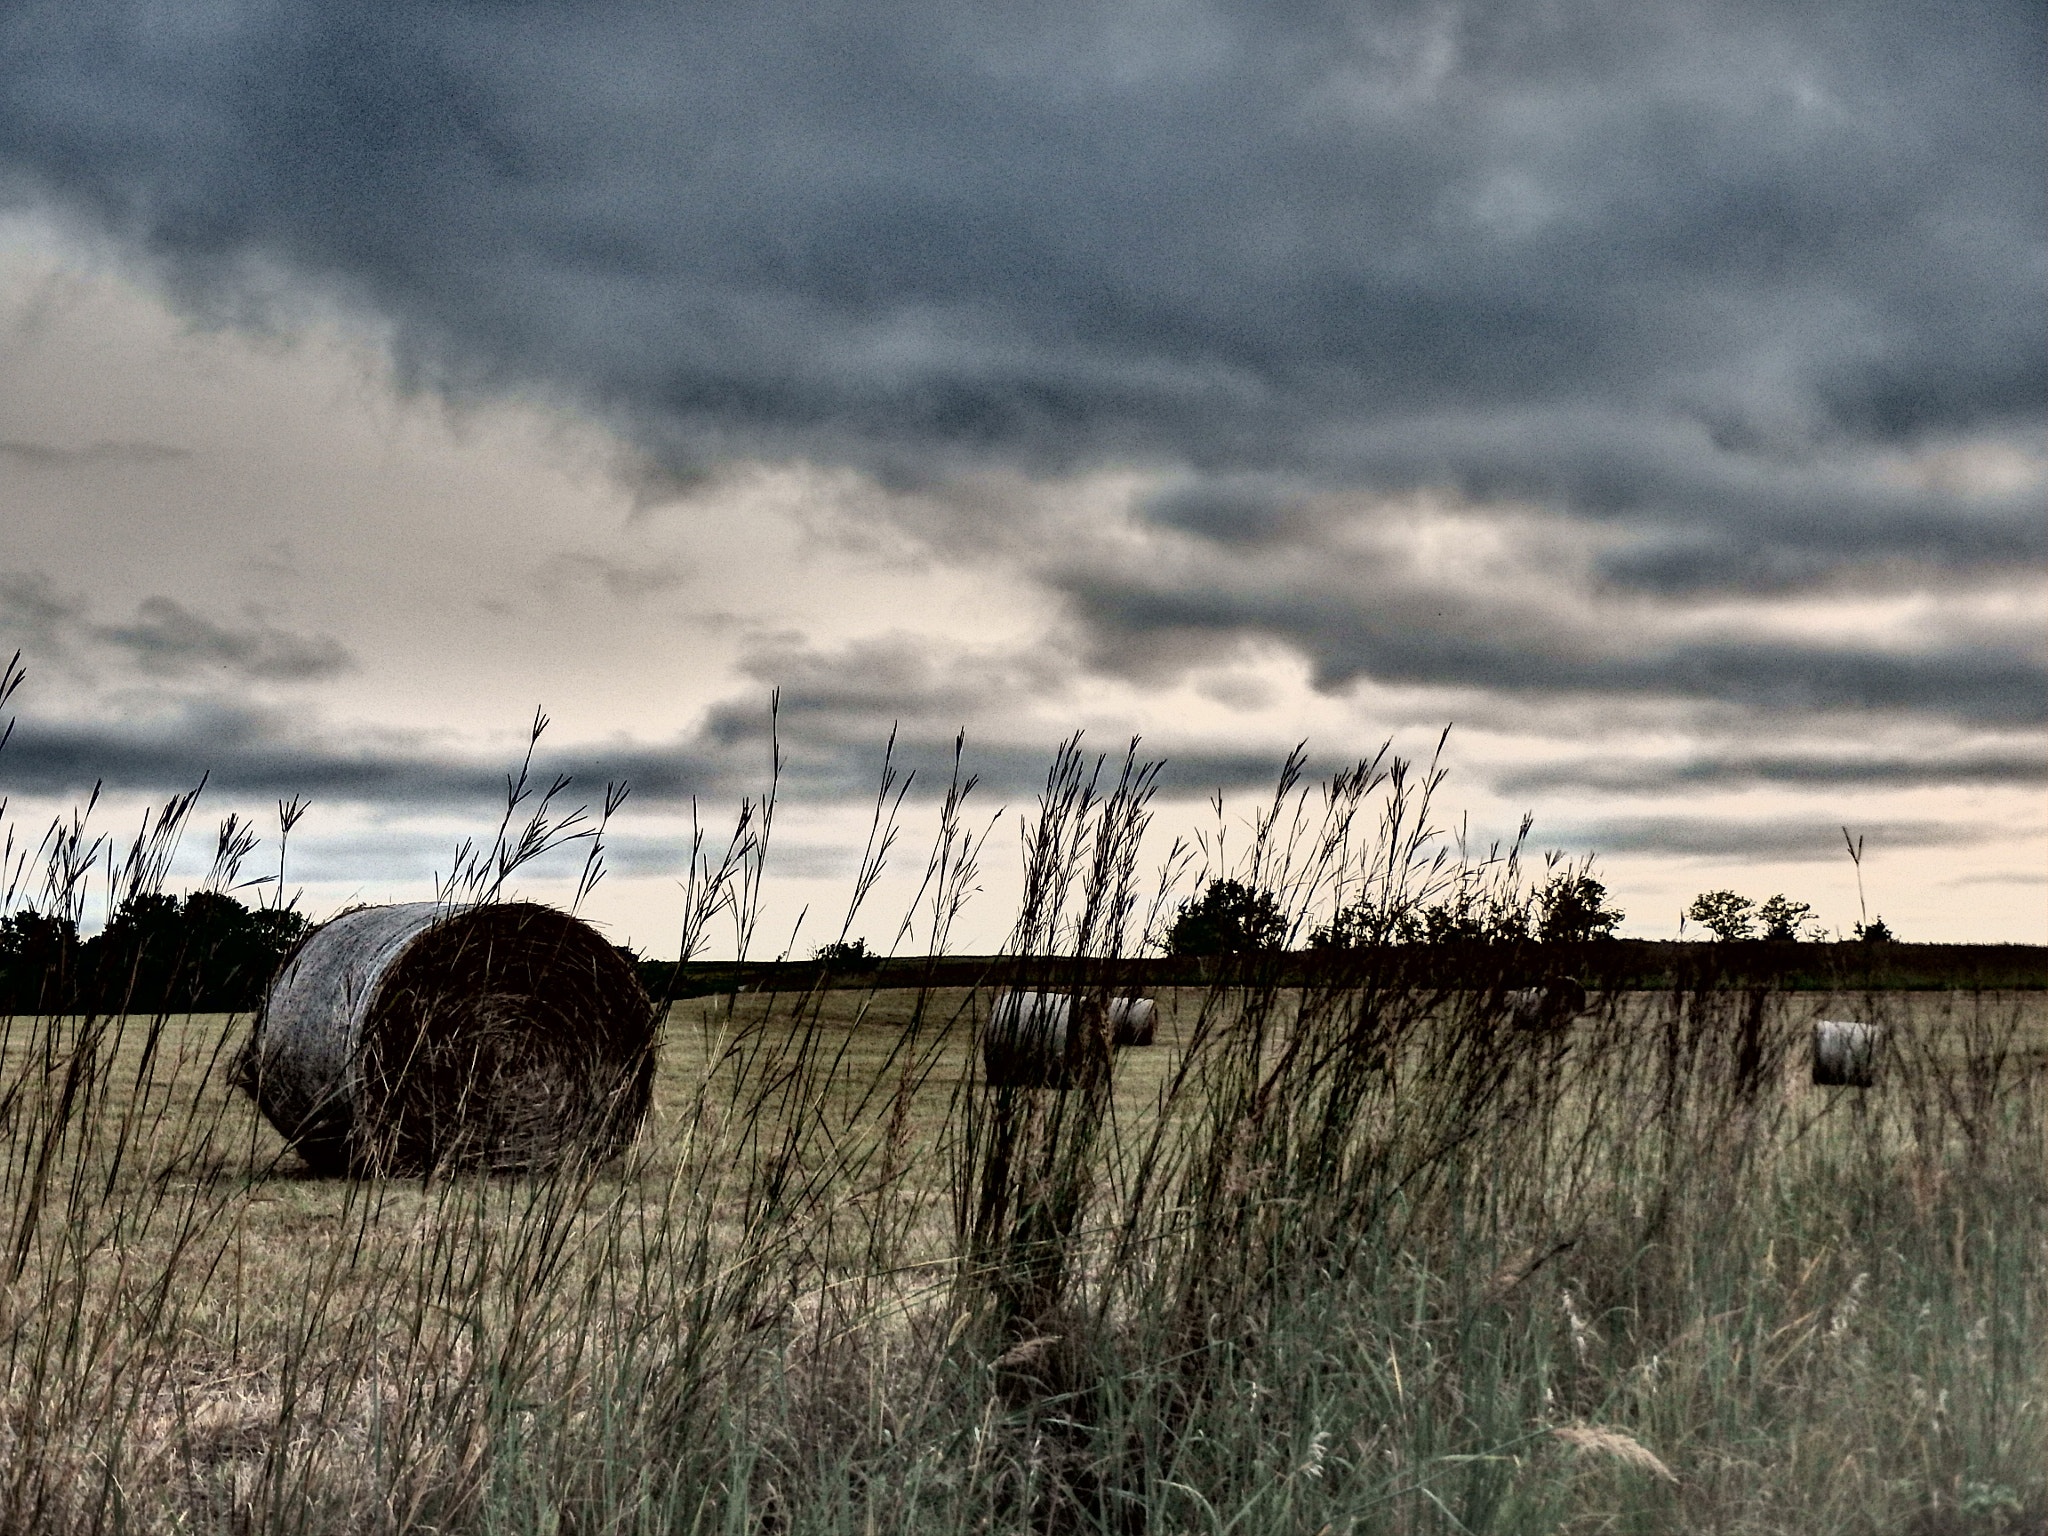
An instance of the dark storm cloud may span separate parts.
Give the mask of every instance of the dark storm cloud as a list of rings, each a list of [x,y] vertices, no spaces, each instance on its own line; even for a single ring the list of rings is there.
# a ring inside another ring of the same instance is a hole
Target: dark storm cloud
[[[386,735],[357,744],[310,736],[283,713],[200,699],[172,706],[147,719],[80,724],[23,716],[0,752],[0,791],[57,797],[81,795],[98,783],[116,791],[175,792],[205,780],[214,794],[269,799],[299,796],[327,803],[366,803],[417,809],[487,807],[504,799],[507,774],[518,770],[518,761],[485,762],[448,755],[424,739]],[[734,797],[755,791],[766,776],[750,755],[719,755],[686,742],[667,747],[597,745],[537,753],[533,772],[542,789],[558,773],[574,779],[570,804],[597,799],[606,781],[625,781],[637,802],[686,803],[693,794]]]
[[[1236,586],[1195,581],[1141,585],[1138,580],[1069,572],[1055,579],[1106,647],[1166,670],[1202,659],[1235,636],[1277,638],[1310,658],[1318,687],[1339,688],[1365,675],[1384,681],[1546,693],[1660,695],[1789,710],[1844,708],[1915,711],[1973,721],[2030,724],[2048,718],[2048,670],[2033,649],[1987,643],[1953,643],[1910,652],[1770,640],[1702,639],[1616,644],[1626,636],[1575,633],[1573,624],[1506,601],[1491,608],[1454,593],[1404,586],[1396,579],[1359,590],[1254,583]]]
[[[1896,580],[1884,567],[1905,565],[1915,582],[1939,584],[2037,564],[2048,554],[2048,529],[2038,488],[1998,490],[1900,484],[1847,461],[1841,451],[1750,455],[1728,453],[1705,424],[1564,407],[1549,413],[1466,414],[1394,424],[1354,435],[1345,450],[1363,483],[1386,488],[1429,486],[1473,502],[1560,508],[1602,525],[1616,541],[1597,561],[1596,573],[1612,587],[1673,595],[1795,591],[1831,579]],[[1357,507],[1338,498],[1313,511],[1311,493],[1342,488],[1334,473],[1317,480],[1225,472],[1188,478],[1149,498],[1140,509],[1151,521],[1235,547],[1291,544],[1334,517],[1356,517]]]
[[[2048,752],[2006,751],[1926,758],[1868,755],[1846,751],[1833,754],[1701,756],[1670,763],[1586,758],[1496,775],[1495,788],[1503,794],[1580,789],[1636,794],[1659,794],[1690,790],[1744,787],[1762,784],[1847,789],[1884,789],[1955,785],[2006,786],[2048,786]]]
[[[343,800],[394,800],[423,804],[486,799],[502,792],[503,771],[436,760],[424,752],[390,748],[348,751],[294,741],[276,715],[250,709],[200,701],[149,720],[78,724],[22,717],[0,755],[0,785],[12,792],[54,796],[77,795],[102,782],[110,789],[158,792],[189,788],[204,776],[215,791],[271,798],[297,796]]]
[[[1228,545],[1254,545],[1286,542],[1304,512],[1302,488],[1273,477],[1228,476],[1187,481],[1167,487],[1147,498],[1140,510],[1151,522],[1194,533]]]
[[[952,3],[498,6],[419,0],[236,7],[29,0],[1,19],[0,173],[148,250],[193,304],[234,316],[282,269],[386,314],[419,376],[460,387],[539,386],[613,411],[685,487],[694,468],[734,451],[858,462],[901,485],[992,462],[1042,470],[1135,459],[1212,473],[1222,488],[1168,499],[1160,516],[1226,538],[1285,536],[1285,497],[1244,496],[1246,475],[1393,493],[1424,484],[1635,525],[1606,576],[1656,592],[1802,585],[1848,560],[1902,560],[1961,570],[2038,560],[2041,522],[2009,502],[1878,485],[1850,466],[1871,445],[1985,439],[2036,447],[2044,399],[2042,27],[2035,6],[1490,3],[962,5]]]
[[[324,804],[365,804],[410,811],[487,811],[502,804],[516,760],[486,761],[447,754],[426,738],[388,734],[360,743],[309,735],[283,713],[200,699],[166,709],[146,720],[81,724],[24,717],[0,751],[0,794],[82,797],[97,784],[116,791],[171,795],[206,780],[210,796],[263,800],[300,797]],[[768,738],[772,723],[784,755],[780,791],[813,800],[872,795],[889,752],[898,780],[914,774],[919,804],[941,793],[955,771],[956,727],[942,730],[913,721],[890,743],[891,720],[851,715],[824,721],[801,697],[785,696],[780,719],[772,722],[765,697],[722,705],[699,729],[672,743],[657,745],[586,743],[537,751],[531,777],[539,790],[560,775],[571,781],[563,806],[595,803],[608,782],[627,785],[631,806],[681,809],[696,799],[710,824],[770,786]],[[1043,786],[1058,741],[1049,735],[1041,744],[967,741],[958,771],[977,780],[979,815],[1021,802]],[[1140,746],[1140,761],[1168,758],[1163,786],[1189,794],[1271,787],[1281,764],[1274,754],[1156,751]],[[1082,743],[1113,782],[1128,743],[1107,739]],[[638,856],[622,841],[620,857],[636,871]]]
[[[330,637],[304,637],[264,624],[229,627],[192,612],[168,597],[145,598],[131,624],[95,627],[94,637],[128,652],[142,673],[172,679],[229,670],[251,678],[303,681],[345,671],[353,662],[347,649]]]

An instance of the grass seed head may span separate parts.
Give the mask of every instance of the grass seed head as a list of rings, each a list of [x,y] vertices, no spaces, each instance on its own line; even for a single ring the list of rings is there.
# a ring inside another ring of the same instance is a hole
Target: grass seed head
[[[1657,1455],[1627,1432],[1606,1427],[1580,1424],[1554,1428],[1551,1432],[1554,1437],[1577,1450],[1605,1455],[1639,1470],[1648,1471],[1660,1479],[1675,1484],[1680,1480]]]

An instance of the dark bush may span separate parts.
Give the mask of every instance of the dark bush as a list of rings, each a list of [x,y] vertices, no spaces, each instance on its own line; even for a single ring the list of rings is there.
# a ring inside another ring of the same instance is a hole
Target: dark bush
[[[1608,907],[1605,884],[1583,872],[1555,875],[1535,897],[1538,917],[1536,938],[1543,943],[1575,943],[1609,939],[1626,916],[1622,910]]]
[[[1175,955],[1219,955],[1278,949],[1287,937],[1288,923],[1277,899],[1271,892],[1230,879],[1213,880],[1199,899],[1181,904],[1167,937],[1168,952]]]
[[[826,943],[813,952],[813,959],[829,967],[844,970],[869,971],[879,967],[882,956],[866,947],[864,937],[850,940],[838,940]]]
[[[247,907],[224,893],[202,891],[183,897],[138,893],[123,902],[101,933],[81,941],[70,919],[22,910],[0,921],[0,1010],[19,1013],[55,1011],[240,1011],[256,1008],[266,985],[310,925],[297,911]]]

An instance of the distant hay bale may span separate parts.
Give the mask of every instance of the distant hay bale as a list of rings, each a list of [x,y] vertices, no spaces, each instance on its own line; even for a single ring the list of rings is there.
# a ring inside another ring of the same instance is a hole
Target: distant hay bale
[[[315,1171],[410,1175],[448,1164],[502,1171],[542,1171],[574,1157],[609,1158],[631,1142],[649,1105],[654,1064],[655,1014],[630,963],[590,927],[554,909],[520,902],[454,909],[432,902],[361,908],[315,929],[271,984],[237,1075],[269,1120]]]
[[[1502,995],[1510,1021],[1518,1027],[1527,1028],[1560,1024],[1578,1016],[1587,1009],[1588,997],[1583,985],[1569,978],[1553,978],[1536,987],[1510,990]]]
[[[1823,1086],[1871,1087],[1875,1083],[1884,1037],[1883,1026],[1857,1021],[1817,1020],[1813,1028],[1813,1084]]]
[[[1111,1041],[1114,1046],[1147,1047],[1156,1043],[1157,1009],[1155,1000],[1145,997],[1117,997],[1107,1000],[1107,1015],[1111,1030]]]
[[[986,1080],[990,1086],[1067,1086],[1077,1055],[1089,1037],[1106,1032],[1110,1046],[1151,1046],[1156,1039],[1157,1011],[1154,999],[1140,997],[1080,998],[1064,993],[1009,991],[997,996],[981,1038]]]
[[[1001,992],[993,1003],[981,1037],[986,1081],[990,1087],[1065,1086],[1075,1034],[1071,1026],[1075,1000],[1067,994],[1013,991]]]

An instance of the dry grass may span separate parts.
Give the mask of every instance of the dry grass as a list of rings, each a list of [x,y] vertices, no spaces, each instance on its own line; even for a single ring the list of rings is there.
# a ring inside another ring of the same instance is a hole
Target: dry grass
[[[1119,1054],[1097,1196],[1076,1239],[1062,1307],[1096,1294],[1096,1312],[971,1344],[989,1325],[964,1291],[955,1213],[979,999],[966,992],[697,1000],[672,1012],[650,1126],[632,1157],[571,1179],[352,1183],[308,1177],[219,1071],[244,1021],[211,1015],[131,1024],[100,1040],[92,1124],[74,1123],[44,1171],[41,1214],[22,1224],[35,1164],[35,1064],[50,1041],[18,1021],[7,1042],[16,1274],[0,1293],[9,1522],[29,1528],[183,1529],[279,1522],[411,1530],[488,1524],[529,1502],[506,1456],[542,1456],[551,1498],[634,1511],[622,1529],[679,1514],[669,1477],[611,1463],[594,1483],[560,1461],[575,1449],[644,1445],[651,1418],[815,1425],[858,1461],[893,1417],[931,1433],[961,1391],[959,1349],[979,1351],[990,1410],[1016,1434],[1080,1372],[1142,1383],[1164,1299],[1160,1264],[1117,1254],[1119,1204],[1145,1198],[1137,1166],[1160,1128],[1198,1139],[1209,1102],[1176,1089],[1204,1032],[1258,1000],[1189,991],[1161,996],[1161,1045]],[[1757,1125],[1698,1126],[1684,1199],[1700,1229],[1645,1240],[1644,1194],[1671,1181],[1604,1148],[1588,1161],[1552,1155],[1540,1207],[1451,1231],[1426,1192],[1404,1217],[1407,1242],[1366,1266],[1416,1320],[1388,1334],[1388,1294],[1356,1310],[1363,1254],[1324,1284],[1242,1293],[1238,1250],[1210,1251],[1192,1280],[1257,1312],[1261,1332],[1350,1379],[1351,1438],[1316,1427],[1315,1477],[1289,1480],[1291,1510],[1373,1478],[1383,1529],[1453,1529],[1445,1485],[1492,1466],[1506,1490],[1485,1503],[1498,1530],[1600,1509],[1724,1529],[1876,1529],[1865,1510],[1972,1509],[1961,1529],[2019,1530],[2041,1498],[2014,1437],[2041,1434],[2039,1360],[2011,1359],[2011,1329],[2039,1328],[2039,1227],[2003,1235],[1979,1223],[2025,1215],[1986,1184],[2039,1172],[2039,1153],[2005,1139],[2039,1109],[2048,1014],[2042,995],[1771,998],[1769,1029],[1791,1042],[1814,1016],[1880,1017],[1908,1046],[1914,1093],[1814,1090],[1795,1050],[1779,1062]],[[1492,1445],[1450,1449],[1403,1418],[1472,1391],[1470,1345],[1437,1331],[1456,1318],[1518,1335],[1523,1380],[1492,1383],[1528,1404]],[[1038,1429],[958,1484],[1027,1524],[1100,1521],[1084,1504],[1052,1515],[1025,1487],[1071,1480],[1070,1451]],[[1278,1150],[1242,1138],[1215,1190],[1264,1242],[1330,1239],[1271,1225],[1290,1200]],[[729,1483],[719,1497],[815,1525],[826,1489],[788,1470]],[[1587,1042],[1654,1039],[1673,999],[1637,994],[1580,1028]],[[1299,1411],[1253,1381],[1205,1411],[1284,1440]],[[1314,999],[1274,997],[1260,1062],[1282,1059]],[[1571,1102],[1616,1106],[1585,1077],[1552,1106],[1551,1144],[1568,1139]],[[1738,1191],[1796,1193],[1808,1208],[1741,1212],[1727,1203]],[[1597,1474],[1601,1462],[1675,1489],[1665,1505]],[[1997,1406],[1967,1401],[1977,1371],[2003,1373]],[[1443,1266],[1451,1248],[1481,1241],[1470,1282]],[[709,1376],[737,1395],[692,1405],[687,1382]],[[1884,1457],[1851,1440],[1916,1424]],[[1749,1245],[1749,1268],[1701,1249],[1709,1238]],[[1295,1528],[1260,1501],[1239,1529]],[[1591,1462],[1551,1465],[1531,1431]],[[1189,1499],[1155,1477],[1145,1498],[1162,1509]],[[627,1387],[678,1392],[657,1417]],[[1146,1235],[1191,1253],[1183,1221]],[[1938,1473],[1988,1454],[2004,1471]],[[1990,1054],[2007,1081],[1970,1090]],[[2020,1259],[1986,1248],[2019,1236]],[[1493,1136],[1488,1155],[1527,1154]]]
[[[1461,990],[1403,971],[1396,951],[1360,948],[1316,987],[1282,991],[1257,955],[1218,966],[1215,985],[1163,994],[1157,1047],[1078,1054],[1067,1090],[989,1090],[974,1069],[983,994],[846,991],[697,1000],[671,1011],[647,1129],[624,1158],[536,1177],[443,1171],[403,1182],[311,1178],[225,1079],[245,1021],[216,1017],[10,1020],[0,1033],[0,1532],[812,1533],[1707,1532],[2012,1536],[2047,1523],[2048,1011],[2042,994],[1771,995],[1733,978],[1603,997],[1577,1022],[1514,1019],[1507,991],[1537,958],[1503,946]],[[1528,900],[1513,857],[1460,867],[1432,854],[1426,804],[1437,779],[1383,762],[1304,788],[1291,761],[1234,874],[1279,896],[1299,932],[1338,909],[1396,915],[1436,891]],[[1103,791],[1071,748],[1057,759],[1026,841],[1025,897],[1012,940],[1021,983],[1047,955],[1113,969],[1137,941],[1135,858],[1152,771],[1132,760]],[[749,807],[723,860],[692,850],[685,951],[715,912],[746,914],[764,859],[773,798]],[[1884,1023],[1890,1045],[1875,1089],[1815,1089],[1804,1042],[1817,1016]],[[955,782],[931,861],[929,926],[938,932],[976,877]],[[472,872],[499,890],[534,836],[506,834]],[[862,890],[894,836],[886,774]],[[168,865],[138,841],[136,882]]]

